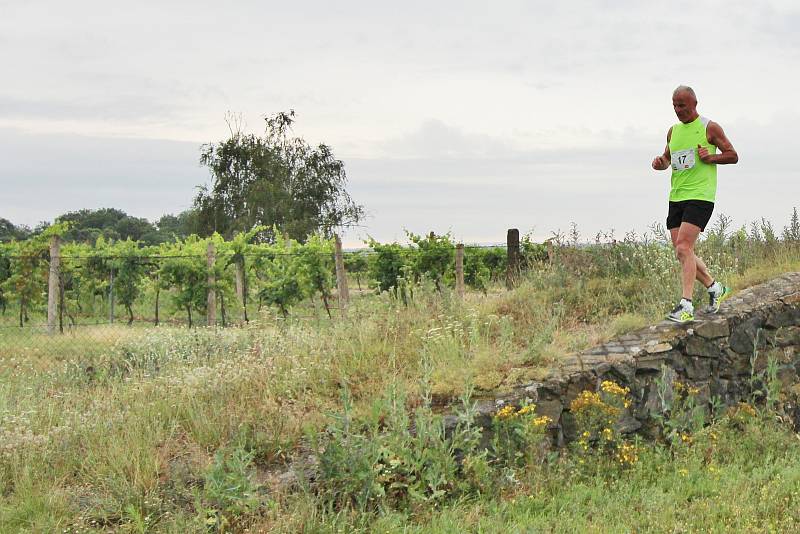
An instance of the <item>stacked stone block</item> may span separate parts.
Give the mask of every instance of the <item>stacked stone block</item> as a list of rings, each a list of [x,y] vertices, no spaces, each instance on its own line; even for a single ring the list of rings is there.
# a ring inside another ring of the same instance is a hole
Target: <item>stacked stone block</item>
[[[777,363],[778,376],[785,391],[796,389],[800,367],[800,273],[789,273],[765,283],[743,290],[724,302],[718,314],[706,315],[699,313],[693,323],[682,325],[666,321],[622,336],[594,348],[565,357],[544,381],[520,385],[508,393],[496,395],[478,403],[479,422],[489,428],[493,412],[507,404],[520,404],[525,398],[537,404],[537,413],[551,417],[554,440],[560,445],[574,438],[574,422],[569,411],[570,402],[584,390],[596,391],[603,380],[610,380],[630,388],[633,404],[621,422],[622,432],[641,431],[647,433],[652,429],[652,413],[662,410],[657,381],[664,383],[682,382],[699,390],[698,400],[709,405],[712,399],[728,406],[750,398],[754,376],[764,370],[771,358]],[[454,417],[448,415],[448,424],[455,424]]]

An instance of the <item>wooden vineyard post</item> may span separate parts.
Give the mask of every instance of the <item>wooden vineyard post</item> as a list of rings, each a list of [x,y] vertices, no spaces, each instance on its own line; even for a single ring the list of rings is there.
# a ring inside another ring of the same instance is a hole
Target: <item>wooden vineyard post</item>
[[[337,287],[339,302],[339,306],[342,316],[346,316],[349,303],[349,292],[347,284],[346,274],[344,265],[341,240],[337,233],[335,236],[335,266],[337,281]]]
[[[248,322],[245,296],[245,272],[244,265],[245,259],[243,255],[240,260],[235,262],[235,286],[238,302],[243,311],[243,318],[245,322]]]
[[[207,325],[212,326],[216,325],[216,284],[214,268],[215,262],[215,250],[213,242],[209,241],[207,248],[207,268],[208,272],[207,285]]]
[[[114,270],[111,266],[109,276],[109,323],[113,323],[115,318],[114,307]]]
[[[242,309],[243,318],[245,323],[250,322],[247,313],[247,283],[245,266],[246,256],[242,255],[241,260],[236,262],[236,286],[237,296]]]
[[[240,261],[235,261],[235,288],[236,294],[240,304],[243,304],[243,297],[244,293],[243,288],[243,275],[244,271]]]
[[[464,245],[460,243],[456,245],[455,263],[456,283],[456,293],[459,299],[463,299],[465,291],[464,278]]]
[[[58,326],[59,332],[63,334],[64,331],[63,326],[63,317],[65,310],[65,303],[64,299],[65,291],[65,287],[63,276],[61,272],[59,272],[59,277],[58,284],[59,288],[58,293],[59,297],[58,308]]]
[[[48,333],[52,334],[56,332],[57,312],[57,307],[60,300],[60,238],[54,235],[50,244],[50,261],[48,285]]]
[[[507,289],[512,289],[515,285],[520,272],[519,265],[520,254],[519,233],[519,229],[508,229],[507,234],[507,262],[506,285]]]
[[[155,277],[155,313],[154,326],[159,326],[159,312],[160,286],[160,275],[157,270]]]

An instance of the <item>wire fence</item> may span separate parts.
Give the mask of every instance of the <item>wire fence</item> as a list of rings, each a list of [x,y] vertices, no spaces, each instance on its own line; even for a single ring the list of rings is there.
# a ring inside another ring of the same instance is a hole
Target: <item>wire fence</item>
[[[144,254],[140,255],[132,254],[121,255],[111,254],[77,254],[65,253],[60,256],[62,260],[102,260],[137,259],[142,261],[180,259],[206,257],[200,254],[178,254],[164,255]],[[229,259],[240,256],[249,258],[296,257],[315,255],[323,257],[333,257],[334,252],[311,252],[307,251],[299,252],[258,252],[236,253],[227,251],[225,252],[217,252],[214,256],[218,259]],[[17,261],[32,261],[49,260],[49,256],[43,253],[32,255],[5,255],[0,257]],[[343,258],[349,258],[363,256],[372,256],[376,254],[376,250],[369,248],[349,250],[343,251]],[[483,244],[479,245],[463,245],[464,250],[481,250],[506,249],[506,244]],[[413,255],[419,253],[419,248],[404,246],[402,252],[409,255]],[[449,248],[454,252],[458,246],[454,244]]]
[[[507,272],[507,261],[519,247],[518,243],[507,245],[478,244],[460,245],[439,242],[436,247],[390,245],[380,249],[334,250],[257,250],[238,253],[210,246],[207,254],[155,254],[129,250],[122,254],[99,250],[86,251],[62,250],[58,239],[53,239],[49,250],[39,250],[34,254],[0,254],[0,358],[47,355],[56,357],[75,351],[90,353],[111,348],[126,337],[146,335],[152,328],[233,327],[246,324],[256,317],[286,317],[291,304],[291,318],[334,318],[334,314],[344,314],[349,306],[351,286],[355,297],[368,294],[381,285],[375,279],[387,274],[380,271],[414,263],[422,254],[439,262],[439,269],[453,271],[455,287],[463,293],[465,256],[468,267],[479,263],[497,279]],[[301,280],[307,286],[294,301],[281,302],[281,295],[299,284]],[[395,277],[406,275],[403,269],[387,273]]]

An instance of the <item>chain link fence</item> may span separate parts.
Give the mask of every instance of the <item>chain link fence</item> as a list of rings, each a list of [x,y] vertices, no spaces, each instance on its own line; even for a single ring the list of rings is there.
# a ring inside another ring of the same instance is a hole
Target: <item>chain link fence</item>
[[[450,282],[463,297],[466,248],[467,284],[474,287],[481,269],[497,274],[506,271],[506,247],[450,245],[426,251],[396,245],[343,253],[339,244],[331,251],[248,253],[217,252],[210,244],[206,254],[156,255],[137,255],[136,249],[125,255],[97,254],[81,255],[61,253],[59,240],[54,238],[50,247],[35,254],[0,256],[0,358],[46,355],[56,357],[77,351],[107,351],[120,341],[135,336],[145,336],[153,328],[228,327],[245,324],[266,314],[276,317],[307,317],[329,317],[346,311],[350,290],[356,295],[372,294],[376,288],[384,289],[374,273],[396,282],[399,277],[408,276],[408,265],[416,264],[416,269],[449,270]],[[509,261],[519,261],[518,241],[508,249]]]

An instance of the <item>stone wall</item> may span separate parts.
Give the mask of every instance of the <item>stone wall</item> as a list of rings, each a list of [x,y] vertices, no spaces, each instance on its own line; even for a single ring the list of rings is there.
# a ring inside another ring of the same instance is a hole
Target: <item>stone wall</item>
[[[520,404],[526,398],[537,404],[537,413],[549,416],[554,422],[551,429],[557,445],[574,439],[574,421],[569,411],[570,402],[583,390],[597,390],[602,380],[612,380],[631,389],[633,404],[621,423],[625,432],[648,431],[652,421],[650,414],[661,409],[656,380],[664,374],[667,381],[679,380],[700,389],[699,400],[709,402],[713,397],[729,406],[750,397],[752,371],[763,371],[771,357],[778,363],[778,375],[785,389],[790,389],[797,381],[800,368],[800,273],[789,273],[770,281],[739,292],[723,303],[719,313],[714,315],[697,314],[694,323],[681,325],[667,321],[624,335],[597,347],[564,358],[559,369],[555,370],[543,381],[521,385],[512,391],[478,403],[481,424],[488,428],[493,414],[504,404]],[[454,416],[448,416],[448,426],[455,423]]]

